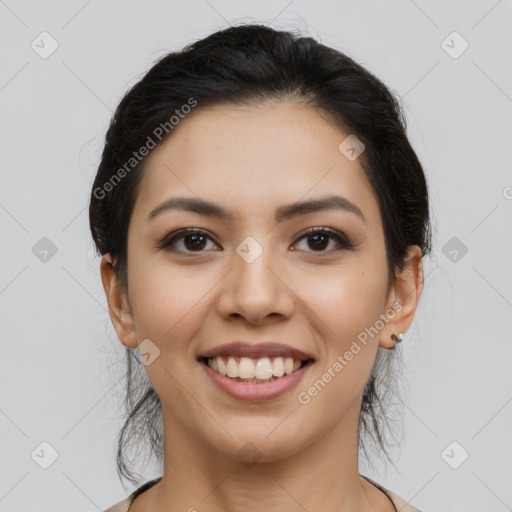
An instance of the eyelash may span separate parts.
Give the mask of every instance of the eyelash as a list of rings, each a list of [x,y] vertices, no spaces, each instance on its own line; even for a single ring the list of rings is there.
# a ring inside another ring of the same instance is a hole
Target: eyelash
[[[320,234],[328,235],[332,239],[333,239],[339,244],[340,248],[328,251],[305,251],[321,254],[330,254],[344,249],[347,250],[351,250],[355,248],[357,244],[350,243],[346,237],[336,230],[326,227],[319,227],[317,228],[312,228],[304,232],[300,235],[295,243],[309,236]],[[173,252],[177,250],[169,247],[177,241],[192,235],[203,235],[213,241],[211,237],[206,232],[196,228],[184,228],[167,236],[158,243],[156,247],[159,249],[164,249]],[[188,254],[205,252],[203,251],[183,251]]]

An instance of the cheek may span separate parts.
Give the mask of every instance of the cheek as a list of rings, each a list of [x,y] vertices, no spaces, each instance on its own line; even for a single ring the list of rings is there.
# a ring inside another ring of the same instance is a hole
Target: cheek
[[[131,286],[132,304],[135,320],[137,333],[141,340],[147,338],[153,340],[163,350],[173,350],[181,345],[180,341],[195,330],[200,324],[198,316],[202,315],[205,302],[205,295],[214,285],[216,281],[204,274],[199,275],[197,268],[188,267],[154,266],[138,273]]]
[[[324,418],[325,425],[321,427],[327,430],[337,423],[360,398],[371,373],[378,347],[378,337],[371,328],[379,318],[382,302],[383,284],[376,273],[358,271],[350,276],[342,275],[326,280],[305,283],[302,291],[308,299],[306,311],[310,311],[309,321],[314,327],[319,341],[317,345],[320,356],[317,369],[300,389],[299,402],[306,405],[315,411],[314,417]]]
[[[316,323],[325,335],[325,340],[329,341],[329,347],[341,350],[367,328],[373,326],[378,319],[385,303],[386,281],[377,268],[366,270],[346,267],[338,268],[328,275],[305,278],[303,276],[299,285],[295,290],[300,290],[300,297],[308,307],[314,315],[311,321],[317,318]]]
[[[308,383],[312,394],[322,392],[323,399],[316,401],[316,406],[328,414],[329,404],[334,402],[338,404],[340,413],[361,394],[364,387],[370,376],[377,352],[379,339],[377,325],[382,325],[379,321],[384,301],[386,283],[378,269],[371,270],[351,269],[350,273],[338,268],[328,279],[304,279],[300,289],[306,305],[305,311],[319,338],[318,349],[320,356],[319,367]]]

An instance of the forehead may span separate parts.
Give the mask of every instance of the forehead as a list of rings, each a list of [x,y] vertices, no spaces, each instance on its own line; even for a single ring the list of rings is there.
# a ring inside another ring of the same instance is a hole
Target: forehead
[[[140,184],[136,204],[137,212],[146,214],[163,200],[178,196],[197,197],[230,206],[240,215],[273,212],[276,206],[302,199],[334,194],[341,195],[358,205],[370,221],[377,216],[377,224],[380,219],[376,197],[358,160],[349,160],[339,149],[339,145],[349,135],[320,113],[308,106],[285,102],[256,106],[222,106],[200,110],[199,105],[196,111],[183,119],[166,141],[153,150],[146,160],[143,177]]]

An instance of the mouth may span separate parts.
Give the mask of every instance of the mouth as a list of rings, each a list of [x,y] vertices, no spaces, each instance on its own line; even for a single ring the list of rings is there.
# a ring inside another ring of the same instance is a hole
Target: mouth
[[[314,359],[310,358],[303,360],[291,357],[271,357],[267,356],[256,358],[228,355],[230,356],[219,356],[213,357],[200,357],[199,361],[208,366],[215,372],[222,376],[238,382],[259,383],[271,382],[298,371],[305,366],[314,362]]]
[[[254,344],[239,341],[216,347],[204,353],[198,357],[198,361],[207,366],[215,373],[232,381],[250,383],[266,383],[285,378],[299,371],[306,366],[313,364],[315,360],[313,356],[290,346],[272,342],[262,342]]]

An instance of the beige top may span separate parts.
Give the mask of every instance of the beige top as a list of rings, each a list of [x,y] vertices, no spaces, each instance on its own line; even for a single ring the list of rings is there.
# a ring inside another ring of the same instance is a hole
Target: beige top
[[[124,500],[112,506],[103,512],[128,512],[131,504],[135,499],[139,495],[160,481],[162,477],[160,477],[147,482],[138,488],[129,496]],[[390,491],[384,488],[372,480],[365,476],[361,475],[364,478],[373,484],[388,496],[396,508],[397,512],[421,512],[420,510],[411,505],[402,498]]]

